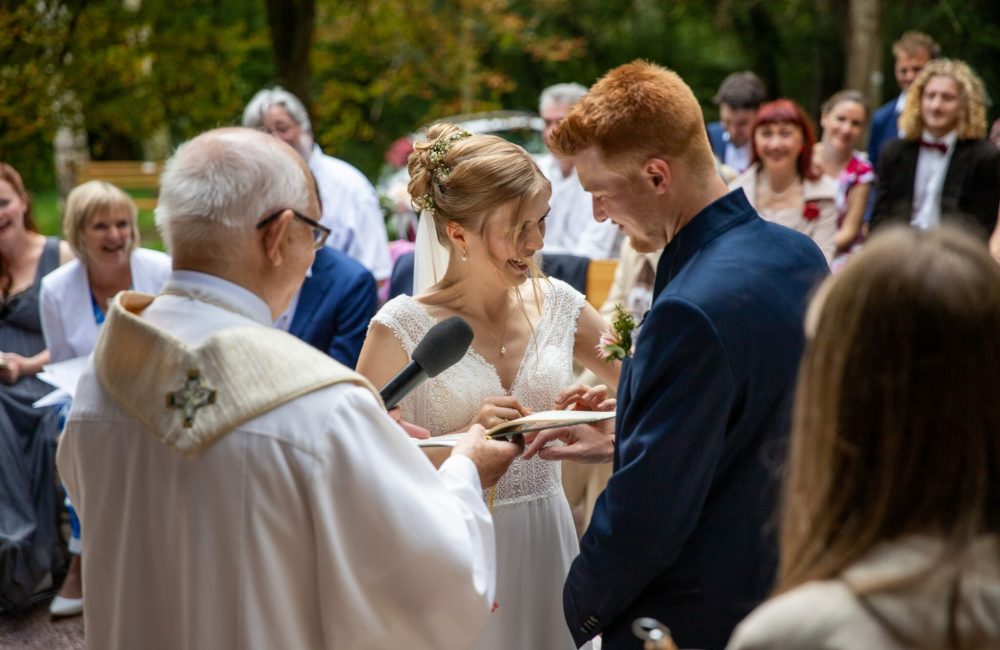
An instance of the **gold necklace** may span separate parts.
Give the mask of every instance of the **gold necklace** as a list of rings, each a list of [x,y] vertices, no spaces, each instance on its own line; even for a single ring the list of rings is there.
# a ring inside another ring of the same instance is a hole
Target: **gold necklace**
[[[482,324],[484,329],[498,344],[498,353],[502,358],[507,352],[504,342],[507,327],[509,307],[509,300],[505,302],[502,334],[499,338],[486,326],[486,322],[477,316],[473,317]]]

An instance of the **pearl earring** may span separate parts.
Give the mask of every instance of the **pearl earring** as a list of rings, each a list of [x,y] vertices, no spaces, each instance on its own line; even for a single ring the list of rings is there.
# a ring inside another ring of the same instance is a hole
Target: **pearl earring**
[[[462,251],[461,259],[463,262],[468,260],[468,254],[467,249],[463,248],[463,253]]]

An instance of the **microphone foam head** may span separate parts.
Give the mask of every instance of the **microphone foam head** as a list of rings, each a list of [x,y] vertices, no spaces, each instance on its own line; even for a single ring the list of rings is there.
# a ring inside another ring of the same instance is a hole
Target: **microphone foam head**
[[[411,356],[412,360],[421,366],[428,377],[434,377],[457,362],[467,353],[475,334],[468,322],[458,316],[452,316],[434,325],[415,348]]]

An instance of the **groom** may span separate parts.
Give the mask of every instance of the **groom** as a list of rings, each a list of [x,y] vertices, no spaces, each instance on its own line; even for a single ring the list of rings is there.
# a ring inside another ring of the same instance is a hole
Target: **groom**
[[[600,633],[606,650],[642,647],[629,628],[638,617],[653,617],[670,627],[679,647],[723,648],[735,624],[770,592],[777,558],[771,522],[775,504],[775,470],[780,464],[788,430],[793,383],[803,343],[802,317],[809,292],[828,270],[821,252],[807,237],[761,219],[740,190],[730,193],[717,173],[694,93],[676,73],[650,63],[638,61],[614,69],[596,83],[553,134],[554,150],[572,158],[584,188],[593,195],[595,219],[617,223],[640,253],[665,248],[656,270],[653,304],[645,319],[631,360],[625,363],[619,386],[616,436],[585,427],[546,432],[535,439],[525,454],[597,462],[614,459],[614,473],[600,499],[564,588],[564,613],[578,646]],[[558,436],[568,445],[541,449],[546,442]]]

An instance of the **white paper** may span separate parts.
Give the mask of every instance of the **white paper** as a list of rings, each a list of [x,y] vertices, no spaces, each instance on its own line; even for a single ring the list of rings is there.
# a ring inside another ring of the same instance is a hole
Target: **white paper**
[[[48,406],[70,403],[74,397],[78,381],[90,363],[90,354],[56,363],[44,365],[42,372],[38,373],[37,377],[55,387],[55,390],[36,401],[33,406],[37,408]]]

